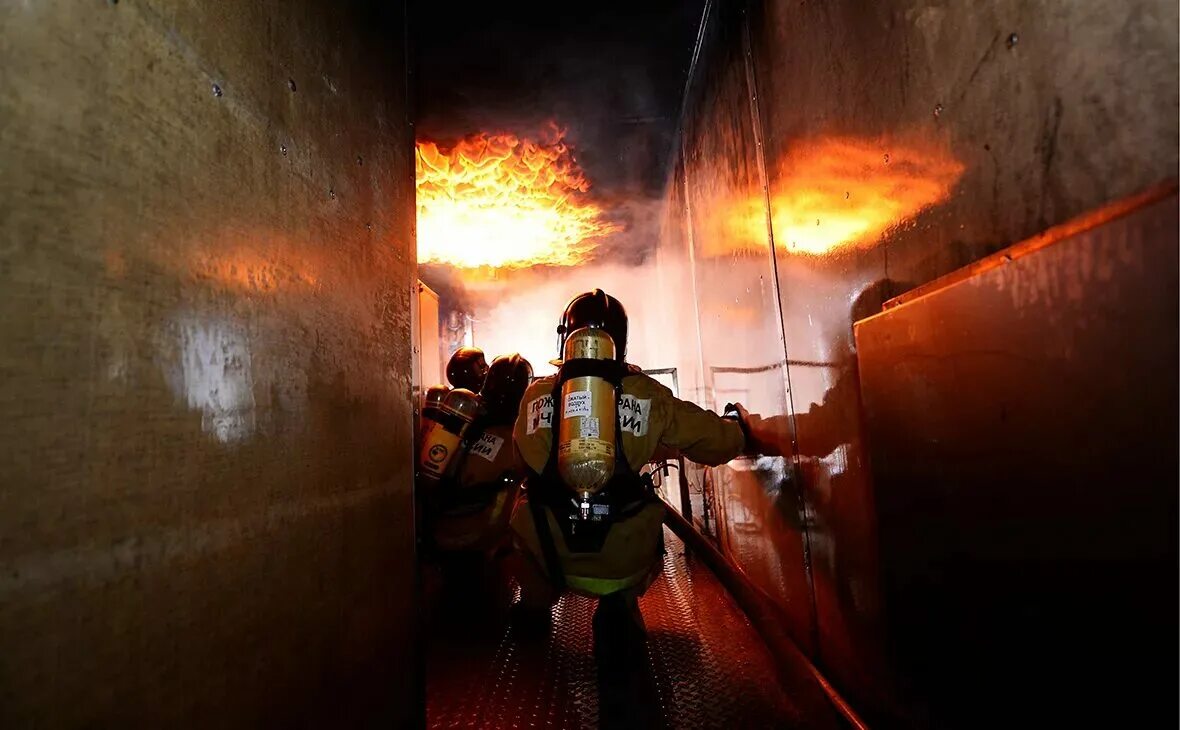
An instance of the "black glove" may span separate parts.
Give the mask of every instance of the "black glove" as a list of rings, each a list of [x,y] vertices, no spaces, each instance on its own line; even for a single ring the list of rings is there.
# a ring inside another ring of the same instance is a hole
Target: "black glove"
[[[724,408],[722,418],[736,421],[741,429],[746,444],[747,450],[753,445],[747,423],[734,403],[727,403]]]

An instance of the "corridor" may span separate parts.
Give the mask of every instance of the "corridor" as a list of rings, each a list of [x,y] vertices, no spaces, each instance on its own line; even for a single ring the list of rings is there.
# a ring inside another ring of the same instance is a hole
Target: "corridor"
[[[1180,8],[1174,0],[622,0],[464,4],[422,0],[12,0],[0,3],[0,728],[668,728],[1175,728],[1180,542]],[[578,585],[538,624],[510,604],[438,603],[429,563],[447,549],[491,572],[501,559],[532,555],[515,580]],[[439,539],[441,504],[478,524],[470,541]],[[545,509],[579,573],[552,569]],[[595,645],[595,600],[606,595],[606,628]],[[530,492],[543,510],[513,523]],[[636,641],[635,599],[646,622],[647,641]]]
[[[662,575],[640,601],[649,634],[648,655],[652,707],[627,707],[628,727],[705,728],[839,728],[836,712],[816,684],[781,685],[773,659],[745,616],[706,566],[686,552],[685,545],[667,529]],[[427,651],[427,725],[433,728],[598,728],[600,693],[591,622],[595,601],[567,593],[552,611],[552,627],[542,636],[522,636],[509,625],[501,633],[472,638],[472,630],[445,624],[433,627]]]

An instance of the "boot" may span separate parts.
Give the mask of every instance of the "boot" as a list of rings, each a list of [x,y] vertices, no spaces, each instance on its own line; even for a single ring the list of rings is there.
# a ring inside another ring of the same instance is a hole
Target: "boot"
[[[644,622],[639,609],[637,596],[618,592],[601,598],[594,617],[594,643],[599,695],[599,727],[610,730],[626,728],[653,730],[664,726],[658,694],[652,674],[647,649]]]
[[[601,597],[595,612],[593,623],[596,635],[609,636],[617,636],[621,638],[642,640],[646,638],[646,626],[638,602],[638,597],[627,592],[623,591]]]

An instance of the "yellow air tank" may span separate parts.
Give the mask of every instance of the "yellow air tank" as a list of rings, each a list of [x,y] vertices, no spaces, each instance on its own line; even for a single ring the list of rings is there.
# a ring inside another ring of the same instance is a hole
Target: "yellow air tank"
[[[584,501],[604,487],[613,474],[615,462],[615,445],[617,422],[616,392],[614,386],[604,378],[590,375],[570,378],[562,386],[560,394],[558,440],[558,471],[564,483],[578,494]],[[616,344],[604,329],[588,326],[576,330],[567,336],[563,353],[563,361],[592,360],[614,361]]]
[[[427,420],[418,459],[419,472],[424,478],[437,480],[446,475],[456,453],[460,450],[463,436],[482,409],[482,403],[478,395],[461,387],[448,391],[439,406],[436,420]]]
[[[427,389],[423,396],[420,420],[418,424],[418,429],[415,435],[415,449],[420,450],[424,437],[434,423],[442,417],[442,403],[451,387],[444,385],[434,385]]]
[[[423,407],[423,415],[433,420],[437,420],[437,415],[441,410],[443,402],[451,387],[440,384],[429,387],[425,393]]]

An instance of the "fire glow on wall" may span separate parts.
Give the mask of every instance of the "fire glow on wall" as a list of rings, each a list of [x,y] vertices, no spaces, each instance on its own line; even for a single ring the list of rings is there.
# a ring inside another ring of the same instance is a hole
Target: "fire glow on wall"
[[[914,218],[921,211],[946,199],[965,169],[963,164],[936,145],[841,137],[824,137],[797,143],[771,172],[774,182],[769,202],[771,228],[778,251],[791,255],[821,256],[846,247],[872,247],[886,231]],[[764,246],[767,229],[765,198],[758,196],[730,201],[718,215],[702,214],[703,225],[715,228],[714,235],[702,236],[702,255],[711,256]]]

